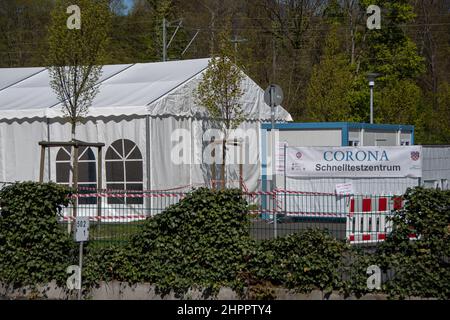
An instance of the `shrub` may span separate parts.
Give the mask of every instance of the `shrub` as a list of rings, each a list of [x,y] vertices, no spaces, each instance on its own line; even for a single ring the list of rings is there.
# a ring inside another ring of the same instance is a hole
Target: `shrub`
[[[0,191],[0,280],[6,283],[16,285],[35,285],[55,280],[59,283],[63,283],[67,277],[65,273],[67,266],[71,264],[73,243],[65,232],[58,225],[57,216],[59,207],[68,204],[69,189],[52,183],[43,184],[31,182],[24,182],[7,186]]]
[[[450,298],[450,266],[449,262],[450,250],[450,191],[444,191],[433,189],[416,188],[407,190],[404,196],[405,204],[404,208],[395,212],[393,218],[394,229],[387,241],[381,245],[377,254],[379,264],[385,271],[392,270],[394,274],[393,278],[385,284],[383,289],[394,297],[417,296],[427,297]],[[416,240],[409,240],[409,235],[413,233],[420,237]]]
[[[344,243],[334,239],[329,233],[319,230],[309,230],[305,232],[289,235],[289,236],[272,240],[267,240],[260,243],[250,264],[250,269],[252,274],[259,279],[269,281],[275,285],[283,285],[289,288],[295,289],[301,292],[309,292],[314,289],[318,289],[329,292],[342,286],[341,279],[341,271],[343,267],[343,254],[346,247]]]
[[[108,262],[111,272],[103,271],[102,277],[106,279],[113,278],[130,282],[147,281],[156,285],[158,290],[165,294],[172,289],[177,293],[184,293],[191,287],[199,287],[206,288],[208,292],[215,293],[223,286],[237,286],[239,272],[244,268],[249,249],[249,219],[247,211],[247,204],[239,190],[225,190],[215,191],[203,188],[195,191],[188,195],[177,204],[169,207],[162,213],[147,220],[138,234],[133,237],[130,243],[123,251],[110,249],[97,252],[98,258],[92,260],[86,272],[102,269],[106,263],[99,261],[106,257],[114,257],[113,261]],[[113,270],[122,267],[121,271]]]

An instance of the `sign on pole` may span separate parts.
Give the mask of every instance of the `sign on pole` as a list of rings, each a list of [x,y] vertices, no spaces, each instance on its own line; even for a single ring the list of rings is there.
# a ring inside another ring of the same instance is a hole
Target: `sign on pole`
[[[280,86],[275,84],[270,84],[266,89],[264,95],[264,100],[267,105],[272,106],[276,106],[281,105],[282,101],[283,101],[284,95],[282,90]]]
[[[78,242],[84,242],[88,241],[89,235],[89,218],[87,217],[76,217],[76,222],[75,241]]]
[[[276,158],[276,153],[275,125],[275,113],[276,107],[282,103],[283,97],[283,92],[280,86],[271,83],[265,91],[264,98],[265,103],[271,107],[271,134],[272,140],[271,138],[272,150],[271,154],[272,160],[272,178],[271,189],[272,191],[276,189],[276,169],[277,171],[276,164],[277,160]],[[274,218],[274,237],[277,238],[277,220],[276,211],[275,209]]]
[[[78,277],[78,299],[81,300],[82,292],[81,286],[82,282],[83,255],[83,243],[89,240],[89,217],[78,217],[77,215],[75,226],[75,241],[79,243],[79,256]]]

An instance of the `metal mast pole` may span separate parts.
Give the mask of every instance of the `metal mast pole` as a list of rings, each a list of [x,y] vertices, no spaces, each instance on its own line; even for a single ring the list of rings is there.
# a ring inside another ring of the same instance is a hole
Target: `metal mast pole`
[[[370,114],[370,124],[373,124],[374,118],[373,101],[373,94],[374,82],[370,82]]]
[[[163,18],[163,61],[164,63],[167,59],[167,43],[166,45],[167,39],[166,20],[167,19]]]
[[[271,113],[271,128],[272,140],[272,181],[271,188],[273,200],[273,208],[274,230],[274,238],[277,238],[277,208],[275,191],[276,187],[276,149],[275,142],[276,144],[275,137],[275,104],[274,100],[275,94],[275,87],[271,85],[270,91]]]

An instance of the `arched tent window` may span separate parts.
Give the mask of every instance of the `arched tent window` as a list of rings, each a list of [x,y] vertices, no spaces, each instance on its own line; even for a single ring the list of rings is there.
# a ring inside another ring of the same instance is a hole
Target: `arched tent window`
[[[97,182],[96,157],[94,153],[90,147],[79,147],[78,166],[78,187],[83,187],[96,188]],[[56,182],[65,185],[71,185],[70,176],[71,154],[71,147],[64,147],[59,149],[56,159]],[[78,204],[96,204],[96,198],[79,198]]]
[[[107,150],[105,158],[107,188],[114,190],[143,191],[143,161],[141,152],[135,143],[126,139],[115,140]],[[143,204],[143,198],[108,198],[108,204],[115,204],[124,203],[129,204]]]

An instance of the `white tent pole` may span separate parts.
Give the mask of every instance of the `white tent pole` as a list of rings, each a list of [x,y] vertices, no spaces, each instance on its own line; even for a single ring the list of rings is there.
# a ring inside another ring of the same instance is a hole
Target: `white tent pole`
[[[193,182],[192,178],[193,172],[195,168],[194,160],[196,155],[195,154],[195,150],[197,150],[194,144],[195,144],[194,134],[195,136],[193,125],[193,119],[191,116],[190,120],[190,124],[191,144],[191,150],[190,155],[191,153],[191,160],[189,172],[189,185],[192,186]]]
[[[145,144],[146,148],[146,177],[147,175],[146,188],[147,190],[151,190],[151,161],[150,156],[151,158],[150,144],[151,140],[150,131],[150,117],[148,114],[146,117],[146,124],[145,128],[146,132]],[[152,198],[148,197],[147,198],[147,209],[149,210],[151,207],[152,202]],[[149,213],[151,213],[150,210]]]
[[[51,151],[49,147],[48,150],[48,155],[47,159],[48,163],[48,180],[50,183],[51,179],[51,161],[50,157],[51,155],[50,151]],[[51,141],[50,124],[50,119],[48,118],[46,118],[47,126],[47,141],[49,142]]]

